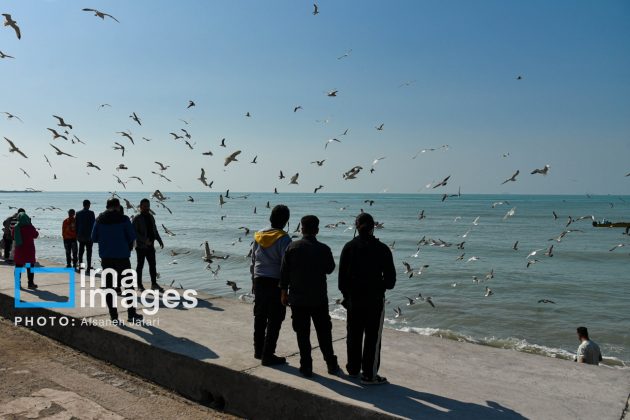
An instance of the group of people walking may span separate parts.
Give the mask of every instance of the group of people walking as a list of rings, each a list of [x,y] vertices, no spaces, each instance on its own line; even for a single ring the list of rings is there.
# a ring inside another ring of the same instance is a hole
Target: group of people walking
[[[300,222],[302,238],[294,242],[284,229],[290,219],[290,212],[287,206],[279,205],[272,209],[270,220],[271,227],[255,233],[251,256],[251,272],[255,297],[254,308],[254,355],[265,366],[284,364],[286,359],[275,354],[279,333],[286,314],[286,306],[291,306],[292,326],[296,334],[300,355],[300,373],[309,378],[313,373],[310,337],[311,320],[314,326],[320,348],[330,374],[340,372],[332,341],[332,322],[329,314],[327,286],[327,276],[333,272],[336,266],[331,249],[317,240],[319,229],[319,219],[313,215],[304,216]],[[338,285],[343,297],[342,305],[347,309],[347,373],[354,378],[361,374],[361,381],[365,384],[387,384],[386,378],[379,376],[381,338],[384,319],[385,291],[395,286],[396,273],[391,250],[374,236],[375,221],[371,215],[363,213],[356,218],[355,225],[357,236],[345,245],[340,255]]]

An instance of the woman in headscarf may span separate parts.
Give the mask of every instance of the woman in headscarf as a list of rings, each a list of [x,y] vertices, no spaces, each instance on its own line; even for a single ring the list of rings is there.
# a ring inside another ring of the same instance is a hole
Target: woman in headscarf
[[[13,230],[13,238],[15,245],[15,253],[14,257],[15,267],[18,268],[24,267],[26,264],[30,264],[31,268],[35,266],[36,258],[35,246],[34,241],[39,235],[38,231],[32,226],[30,217],[24,212],[19,212],[17,218],[17,223]],[[34,274],[29,267],[27,268],[28,288],[36,290],[37,286],[34,282]]]

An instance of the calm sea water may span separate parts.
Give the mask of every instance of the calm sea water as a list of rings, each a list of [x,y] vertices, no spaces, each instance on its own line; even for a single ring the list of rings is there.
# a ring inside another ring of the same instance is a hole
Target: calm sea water
[[[237,299],[250,289],[248,251],[254,230],[266,227],[269,213],[265,203],[288,205],[292,212],[289,230],[293,231],[302,215],[315,213],[321,220],[320,240],[330,245],[337,260],[343,244],[353,237],[352,222],[362,207],[385,225],[376,235],[393,249],[398,275],[397,287],[387,295],[387,326],[401,330],[564,358],[572,357],[578,344],[575,333],[576,326],[585,325],[602,348],[607,365],[625,367],[630,365],[630,240],[621,229],[593,228],[589,219],[573,223],[569,228],[581,230],[567,234],[561,242],[549,241],[563,233],[568,217],[591,215],[616,221],[630,219],[630,197],[592,196],[520,196],[467,195],[442,201],[438,195],[356,194],[250,194],[245,198],[233,198],[220,209],[218,193],[191,193],[195,202],[187,202],[188,193],[165,193],[172,214],[152,202],[158,225],[163,224],[176,234],[172,238],[162,233],[167,248],[157,253],[161,284],[172,283]],[[8,205],[26,208],[42,236],[37,243],[38,257],[65,262],[60,226],[66,211],[43,211],[34,209],[51,205],[64,209],[79,209],[84,198],[91,199],[94,212],[102,211],[108,193],[44,193],[32,194],[0,193],[0,211],[7,216],[13,212]],[[215,277],[201,260],[202,242],[206,240],[219,255],[229,255],[228,259],[215,262],[212,269],[221,268]],[[554,249],[553,257],[537,254],[538,262],[526,269],[527,254],[552,245]],[[417,246],[423,236],[451,243],[451,247]],[[405,297],[416,298],[420,294],[432,297],[436,309],[421,301],[409,306]],[[403,260],[417,270],[423,265],[429,265],[421,276],[407,277]],[[328,279],[331,302],[339,296],[335,273]],[[123,193],[123,197],[136,204],[149,194]],[[344,309],[331,303],[332,316],[344,318]],[[236,281],[242,290],[234,294],[226,284],[227,279]],[[628,247],[608,251],[618,243],[628,243]],[[504,220],[504,214],[516,207],[514,216]],[[393,308],[402,309],[402,315],[396,319]],[[541,299],[551,299],[555,304],[537,303]],[[486,285],[495,293],[484,297]],[[418,220],[420,210],[425,210],[426,219]],[[242,226],[250,228],[252,232],[246,237]],[[343,222],[334,229],[323,226]],[[457,249],[456,244],[463,241],[464,250]],[[495,278],[485,279],[492,269]],[[241,197],[243,193],[231,193],[230,197]],[[511,249],[518,239],[518,251]],[[491,205],[506,200],[510,204]],[[463,260],[455,259],[465,252]],[[473,283],[473,275],[481,280]],[[365,201],[374,200],[373,207]],[[477,261],[467,261],[475,255]],[[553,211],[560,217],[555,221]]]

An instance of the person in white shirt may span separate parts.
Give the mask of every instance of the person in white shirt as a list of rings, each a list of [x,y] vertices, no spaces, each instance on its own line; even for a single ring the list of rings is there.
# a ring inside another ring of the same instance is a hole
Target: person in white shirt
[[[576,361],[579,363],[584,363],[594,365],[598,365],[603,360],[599,346],[595,342],[590,340],[588,333],[587,327],[578,327],[577,332],[578,338],[581,343],[577,351]]]

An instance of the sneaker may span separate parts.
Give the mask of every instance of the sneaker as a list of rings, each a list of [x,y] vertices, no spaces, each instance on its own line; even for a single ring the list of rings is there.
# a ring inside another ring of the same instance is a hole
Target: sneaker
[[[141,292],[145,291],[145,287],[141,284],[138,286],[138,290]]]
[[[28,284],[27,288],[30,289],[36,289],[39,287],[34,283],[28,283]]]
[[[389,383],[385,377],[382,377],[378,375],[377,374],[374,378],[370,378],[366,376],[362,376],[361,381],[362,384],[367,385],[376,385],[387,384]]]
[[[164,289],[156,283],[157,284],[152,284],[151,288],[152,290],[156,290],[161,293],[165,292],[164,291]]]
[[[72,268],[72,267],[69,263],[68,265],[67,263],[66,268]]]
[[[328,367],[327,369],[329,374],[331,375],[335,375],[340,373],[341,369],[339,365],[337,364],[333,365],[328,365]]]
[[[264,366],[270,366],[277,365],[286,364],[286,359],[285,357],[281,357],[274,355],[270,355],[272,356],[262,358],[262,360],[261,364]]]
[[[307,378],[311,378],[313,375],[313,373],[312,368],[308,369],[310,368],[302,367],[302,365],[299,369],[300,373],[305,377]]]

